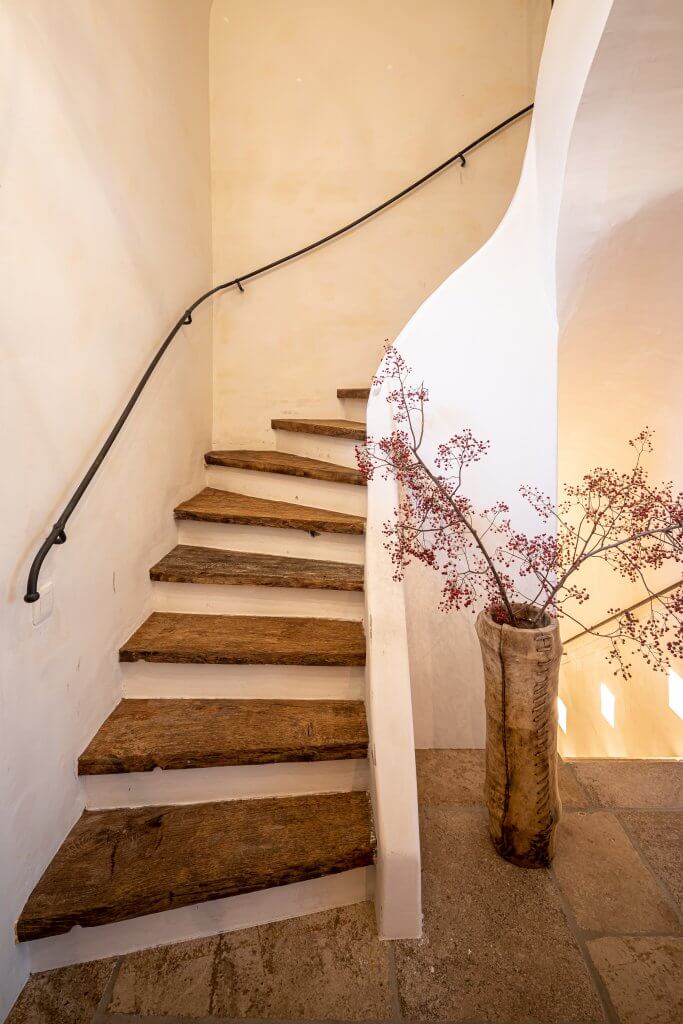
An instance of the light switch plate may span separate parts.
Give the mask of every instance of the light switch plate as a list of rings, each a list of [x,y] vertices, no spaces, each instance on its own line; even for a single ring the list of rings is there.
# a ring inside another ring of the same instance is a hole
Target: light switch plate
[[[32,620],[34,626],[38,626],[48,618],[52,614],[54,603],[53,582],[47,582],[40,585],[40,596],[39,600],[31,605],[32,609]]]

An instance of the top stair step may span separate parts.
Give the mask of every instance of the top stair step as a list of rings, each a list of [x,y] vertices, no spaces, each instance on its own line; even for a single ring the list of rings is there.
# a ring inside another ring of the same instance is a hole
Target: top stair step
[[[346,399],[355,400],[368,400],[370,395],[370,387],[362,388],[355,387],[357,388],[343,388],[337,389],[337,398],[342,400]]]
[[[296,529],[316,533],[364,534],[365,519],[360,516],[291,503],[265,499],[207,487],[192,498],[178,505],[175,510],[175,519]]]
[[[207,464],[232,468],[288,475],[324,481],[337,482],[363,486],[366,483],[361,473],[356,469],[302,456],[277,451],[247,450],[219,450],[206,453],[205,460]]]
[[[299,433],[313,434],[362,441],[366,440],[366,424],[362,422],[339,419],[291,419],[271,419],[271,425],[273,429]]]
[[[17,922],[17,940],[22,941],[66,933],[75,925],[87,927],[120,921],[198,903],[313,878],[373,864],[373,846],[369,802],[364,791],[183,805],[86,811],[74,826],[33,891]]]

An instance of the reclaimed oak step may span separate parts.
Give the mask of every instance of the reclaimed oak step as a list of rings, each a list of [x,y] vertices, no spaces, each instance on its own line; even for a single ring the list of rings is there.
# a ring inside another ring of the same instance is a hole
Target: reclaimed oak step
[[[205,460],[207,464],[224,467],[287,475],[303,478],[365,486],[366,482],[361,473],[356,469],[298,455],[275,451],[249,450],[217,450],[206,453]]]
[[[374,860],[368,797],[363,791],[290,797],[85,812],[74,826],[29,898],[17,924],[17,939],[25,941],[68,932],[74,926],[95,926],[367,866]]]
[[[337,389],[337,398],[343,400],[347,399],[352,400],[368,400],[370,395],[370,387],[362,388],[341,388]]]
[[[353,591],[363,591],[364,569],[362,565],[278,555],[245,552],[186,545],[178,545],[149,570],[152,581],[201,584],[258,586]]]
[[[78,761],[78,775],[96,775],[151,771],[155,769],[186,769],[222,766],[366,758],[368,735],[363,701],[329,700],[123,699],[103,724]]]
[[[239,616],[154,612],[121,648],[119,657],[122,662],[144,661],[170,663],[313,665],[320,666],[363,666],[365,662],[365,639],[361,621],[301,617]]]
[[[360,441],[366,440],[366,424],[362,422],[340,419],[297,419],[281,418],[271,420],[271,427],[274,429],[298,433],[314,434]]]
[[[265,499],[207,487],[192,498],[176,506],[175,519],[296,529],[316,533],[364,534],[365,519],[360,516],[285,502]]]

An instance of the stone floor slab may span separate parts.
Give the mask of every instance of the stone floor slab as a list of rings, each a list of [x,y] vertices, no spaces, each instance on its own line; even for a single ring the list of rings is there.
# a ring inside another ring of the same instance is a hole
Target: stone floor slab
[[[407,1020],[423,1022],[480,1020],[496,1022],[518,1021],[557,1024],[570,1020],[595,1024],[604,1020],[601,1004],[581,953],[562,912],[557,892],[548,871],[519,869],[502,860],[492,848],[488,835],[485,815],[477,808],[455,810],[452,806],[434,805],[423,808],[422,825],[425,931],[423,939],[396,943],[397,972],[402,1011]]]
[[[553,867],[560,886],[581,929],[592,932],[616,932],[675,931],[677,919],[667,904],[650,872],[639,856],[614,814],[604,811],[591,813],[579,812],[565,816],[558,830],[557,851]]]
[[[453,804],[470,806],[484,803],[485,753],[484,749],[450,749],[446,750],[416,750],[416,760],[419,803],[421,807],[427,804]],[[588,800],[570,765],[561,761],[558,768],[560,794],[564,810],[583,808],[588,805]]]
[[[630,760],[606,758],[602,759],[576,759],[569,762],[573,768],[579,781],[589,796],[591,804],[603,807],[682,809],[683,805],[683,762],[668,760]]]
[[[680,1024],[683,1017],[683,939],[643,937],[624,938],[606,937],[591,941],[588,945],[590,954],[605,984],[621,1024]]]
[[[365,903],[222,936],[216,962],[212,1011],[217,1016],[283,1019],[387,1020],[391,1015],[387,950],[377,937],[373,905]]]
[[[122,962],[109,1008],[112,1013],[181,1017],[192,1019],[216,1018],[384,1020],[390,1016],[391,1008],[386,950],[377,937],[372,905],[366,903],[354,906],[129,955]]]
[[[105,991],[116,962],[113,958],[58,969],[33,975],[28,981],[5,1024],[89,1024]]]
[[[124,956],[113,990],[108,1012],[164,1016],[172,1015],[199,1018],[209,1014],[211,1006],[212,978],[218,936],[144,950]]]
[[[683,814],[660,811],[644,812],[620,812],[619,818],[636,841],[654,873],[665,887],[683,915]]]

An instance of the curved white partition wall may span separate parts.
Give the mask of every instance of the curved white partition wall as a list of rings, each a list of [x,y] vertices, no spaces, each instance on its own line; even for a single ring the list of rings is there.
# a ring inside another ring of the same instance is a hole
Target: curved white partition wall
[[[489,242],[434,292],[401,332],[395,344],[420,381],[429,387],[425,452],[432,457],[437,443],[465,425],[492,443],[490,458],[471,473],[469,493],[484,505],[504,496],[521,526],[533,526],[528,509],[515,499],[522,481],[556,492],[557,336],[555,269],[558,222],[571,132],[592,61],[612,5],[611,0],[577,0],[557,6],[551,18],[539,76],[534,118],[519,186],[507,214]],[[420,933],[419,854],[413,747],[480,747],[484,740],[483,685],[472,618],[464,614],[443,615],[438,609],[439,577],[420,566],[410,567],[403,584],[393,583],[390,560],[382,544],[380,530],[397,505],[391,484],[375,479],[369,485],[366,574],[369,633],[368,701],[374,750],[373,780],[379,855],[378,914],[382,935]],[[379,436],[390,430],[390,412],[381,393],[372,395],[368,407],[368,435]],[[409,650],[410,680],[406,677],[405,649]],[[406,693],[412,684],[412,717]]]

